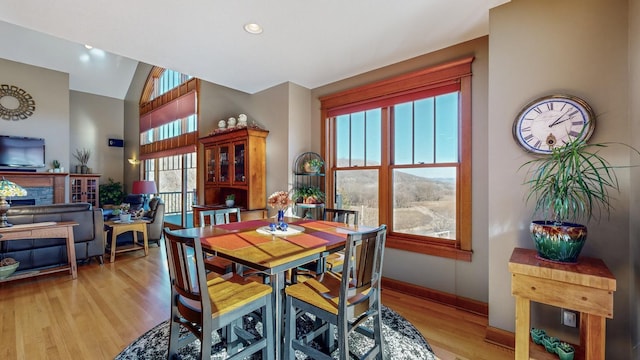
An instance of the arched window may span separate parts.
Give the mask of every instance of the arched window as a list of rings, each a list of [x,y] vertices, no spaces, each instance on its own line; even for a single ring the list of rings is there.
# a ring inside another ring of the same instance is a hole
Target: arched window
[[[140,105],[140,159],[144,160],[143,167],[144,179],[156,181],[160,197],[165,201],[165,221],[182,226],[191,226],[191,206],[194,202],[195,189],[197,182],[196,178],[197,160],[196,156],[198,128],[198,96],[199,80],[172,70],[155,66],[150,72],[141,96]]]

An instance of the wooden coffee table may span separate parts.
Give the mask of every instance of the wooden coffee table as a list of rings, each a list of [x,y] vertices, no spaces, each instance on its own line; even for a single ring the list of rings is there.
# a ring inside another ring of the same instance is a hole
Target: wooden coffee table
[[[128,252],[129,251],[144,250],[145,256],[148,256],[148,243],[147,228],[146,224],[150,221],[144,220],[134,220],[128,223],[124,223],[117,221],[106,221],[105,226],[111,228],[110,249],[110,262],[114,262],[116,253]],[[119,234],[125,233],[132,230],[133,234],[133,244],[122,246],[117,250],[117,243],[116,239]],[[143,232],[143,242],[141,245],[138,240],[138,232]],[[105,234],[105,241],[109,241]]]

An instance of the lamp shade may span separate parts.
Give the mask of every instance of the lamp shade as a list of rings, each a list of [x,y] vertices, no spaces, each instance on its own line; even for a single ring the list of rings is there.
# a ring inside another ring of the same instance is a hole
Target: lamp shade
[[[23,196],[27,195],[27,191],[20,186],[8,180],[3,177],[0,181],[0,197]],[[155,183],[154,186],[155,189]]]
[[[157,190],[156,185],[154,181],[148,181],[143,180],[139,181],[134,181],[133,184],[132,190],[132,194],[156,194]]]

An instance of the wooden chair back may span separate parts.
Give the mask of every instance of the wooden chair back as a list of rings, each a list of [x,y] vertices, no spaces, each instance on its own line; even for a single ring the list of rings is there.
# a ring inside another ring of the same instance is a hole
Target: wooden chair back
[[[323,214],[323,218],[327,221],[340,222],[345,224],[358,225],[358,211],[354,210],[341,209],[325,208]]]
[[[177,306],[178,310],[183,317],[194,323],[202,325],[203,321],[203,314],[207,314],[207,318],[211,316],[211,306],[208,292],[199,289],[207,289],[207,273],[205,270],[203,262],[204,256],[199,238],[182,237],[174,235],[167,227],[164,231],[165,242],[171,286],[173,306]],[[185,298],[197,306],[180,306],[185,303],[184,300],[177,300],[179,296]]]
[[[168,355],[169,359],[177,358],[177,350],[194,341],[192,336],[183,336],[180,330],[181,326],[187,329],[200,340],[200,359],[210,359],[212,346],[212,332],[220,328],[226,340],[217,343],[224,345],[230,358],[246,358],[257,351],[262,351],[262,358],[266,359],[274,353],[274,334],[271,324],[275,321],[273,317],[271,297],[272,290],[270,286],[246,281],[238,276],[207,276],[201,243],[199,237],[183,237],[175,234],[165,227],[164,232],[166,251],[168,262],[171,287],[171,318]],[[263,322],[263,336],[259,338],[237,326],[245,315],[258,312]],[[242,348],[239,344],[251,344]]]
[[[227,209],[206,210],[200,211],[199,216],[200,226],[226,224],[230,223],[231,219],[230,215],[235,214],[237,223],[241,221],[240,208],[225,208]]]
[[[382,225],[373,231],[349,234],[347,238],[341,284],[339,303],[339,312],[350,317],[356,317],[365,319],[372,313],[381,309],[370,309],[370,306],[375,305],[379,306],[380,302],[381,275],[386,237],[386,225]]]

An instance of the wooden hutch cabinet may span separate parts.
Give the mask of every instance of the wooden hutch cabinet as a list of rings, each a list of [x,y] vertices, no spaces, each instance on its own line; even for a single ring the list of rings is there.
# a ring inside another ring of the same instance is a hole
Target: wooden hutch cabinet
[[[70,203],[85,202],[91,203],[95,207],[99,206],[99,182],[100,174],[70,174]]]
[[[228,195],[235,194],[235,206],[240,207],[242,211],[261,210],[260,214],[266,213],[265,209],[266,203],[266,138],[269,132],[266,130],[250,128],[243,128],[199,138],[204,148],[204,203],[206,207],[224,206],[225,199]]]

